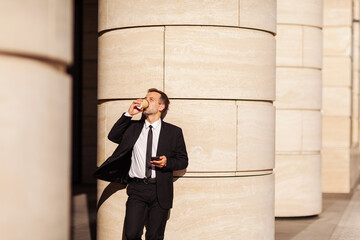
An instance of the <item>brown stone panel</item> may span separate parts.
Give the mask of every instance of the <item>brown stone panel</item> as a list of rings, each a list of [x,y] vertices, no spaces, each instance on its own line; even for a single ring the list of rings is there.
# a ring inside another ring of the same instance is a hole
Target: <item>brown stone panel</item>
[[[240,8],[240,12],[239,17],[240,15],[239,26],[242,27],[260,29],[272,32],[272,33],[276,33],[276,0],[239,0]]]
[[[279,24],[277,27],[278,29],[277,40],[276,65],[283,67],[301,67],[316,68],[321,69],[322,65],[322,30],[318,28],[296,25],[283,25]]]
[[[323,116],[322,123],[322,139],[323,147],[346,148],[350,147],[351,134],[350,131],[351,131],[350,127],[351,121],[350,117],[339,117]]]
[[[166,27],[165,34],[165,90],[172,98],[189,98],[242,99],[274,100],[275,96],[275,44],[274,37],[268,33],[253,30],[230,28],[196,27]]]
[[[324,56],[323,58],[323,62],[324,64],[322,73],[323,75],[323,86],[326,87],[334,86],[337,87],[351,87],[351,57],[347,56],[338,56],[330,57]]]
[[[302,151],[316,152],[320,151],[322,146],[321,137],[321,129],[322,123],[321,118],[322,116],[320,111],[302,111]],[[317,180],[320,181],[320,178]]]
[[[351,31],[351,27],[328,27],[323,29],[323,35],[324,39],[323,44],[323,52],[324,56],[351,56],[351,48],[352,48],[351,44],[352,36]]]
[[[159,89],[163,89],[163,50],[164,46],[163,42],[164,36],[164,27],[152,27],[150,28],[135,28],[118,30],[105,33],[99,39],[98,84],[98,99],[125,98],[139,98],[145,96],[147,89],[154,87]]]
[[[350,190],[350,182],[349,184],[350,176],[350,171],[349,173],[350,168],[349,163],[350,165],[350,150],[346,148],[330,148],[324,147],[322,150],[322,160],[323,158],[322,165],[322,188],[323,192],[342,193],[348,193]]]
[[[341,116],[350,117],[352,114],[352,102],[351,89],[347,87],[323,87],[323,112],[325,116]]]
[[[351,26],[352,22],[352,0],[340,0],[342,1],[334,0],[325,0],[323,1],[324,7],[324,25],[325,27],[330,26]]]
[[[174,207],[171,212],[165,235],[166,238],[177,240],[190,239],[207,239],[212,240],[224,238],[224,234],[231,239],[250,239],[254,240],[267,239],[274,239],[274,174],[262,176],[215,178],[181,178],[175,182],[174,198]]]
[[[277,45],[276,52],[276,66],[302,66],[303,62],[303,44],[302,40],[303,32],[301,26],[283,25],[277,25],[276,47]]]
[[[305,155],[289,153],[285,155],[276,154],[275,182],[276,180],[275,197],[275,216],[280,217],[309,216],[319,214],[321,213],[322,206],[321,177],[321,159],[320,154],[313,154]]]
[[[274,168],[275,144],[275,109],[272,104],[267,102],[237,101],[237,171],[244,171],[257,170],[272,169]]]
[[[293,110],[277,109],[276,116],[276,150],[278,153],[295,152],[319,152],[321,148],[321,115],[319,111],[297,110]]]
[[[323,7],[322,0],[277,0],[277,20],[278,24],[286,24],[305,25],[317,27],[322,27],[322,21]]]
[[[321,69],[322,67],[322,55],[323,43],[322,36],[323,32],[320,28],[310,27],[305,27],[304,25],[303,30],[303,66],[306,67],[317,68]]]
[[[278,67],[276,71],[277,80],[276,83],[276,100],[275,104],[277,108],[298,109],[321,109],[322,94],[321,96],[322,85],[321,70],[316,69],[302,68],[282,68]]]
[[[236,171],[236,106],[234,101],[222,101],[172,100],[168,116],[164,119],[182,128],[186,144],[189,157],[189,165],[186,171],[193,172],[207,172]]]

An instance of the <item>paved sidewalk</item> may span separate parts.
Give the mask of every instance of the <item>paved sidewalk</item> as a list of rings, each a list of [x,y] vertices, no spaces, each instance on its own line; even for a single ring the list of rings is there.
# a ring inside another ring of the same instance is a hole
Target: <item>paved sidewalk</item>
[[[360,186],[357,186],[357,187],[350,202],[343,215],[332,236],[330,240],[344,240],[342,239],[351,240],[359,240],[360,238]]]
[[[97,193],[96,185],[82,185],[73,187],[72,202],[72,209],[71,240],[96,240],[96,205]]]

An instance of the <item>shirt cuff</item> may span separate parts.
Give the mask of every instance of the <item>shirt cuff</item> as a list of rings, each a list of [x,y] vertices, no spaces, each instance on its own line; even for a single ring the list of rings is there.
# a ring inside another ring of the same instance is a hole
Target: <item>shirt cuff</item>
[[[127,117],[134,117],[132,115],[127,112],[126,111],[124,115]]]

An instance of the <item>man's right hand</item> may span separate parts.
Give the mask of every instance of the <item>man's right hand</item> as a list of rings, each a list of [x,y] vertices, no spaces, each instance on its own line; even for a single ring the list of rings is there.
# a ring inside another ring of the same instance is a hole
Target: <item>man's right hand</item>
[[[130,106],[128,110],[128,113],[133,116],[143,111],[143,109],[140,109],[136,107],[140,107],[141,103],[142,103],[142,99],[136,99],[138,100],[134,100]]]

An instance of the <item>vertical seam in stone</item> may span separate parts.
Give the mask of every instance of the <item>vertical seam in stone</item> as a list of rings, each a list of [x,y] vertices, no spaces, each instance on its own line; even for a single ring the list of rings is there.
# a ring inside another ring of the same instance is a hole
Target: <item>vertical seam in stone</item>
[[[104,29],[108,29],[108,0],[105,0],[106,6],[106,16],[105,20],[106,18],[106,23],[105,24],[106,28]]]
[[[238,0],[238,25],[240,28],[240,0]]]
[[[300,121],[301,119],[301,135],[300,150],[300,155],[304,154],[303,153],[303,149],[304,133],[304,125],[303,127],[304,123],[303,125],[304,117],[303,118],[304,111],[302,110],[299,112],[301,113],[300,117],[301,115]]]
[[[52,1],[48,1],[47,4],[47,15],[48,23],[47,23],[49,31],[47,33],[47,45],[46,43],[47,55],[46,53],[47,57],[50,52],[50,55],[53,54],[53,53],[50,48],[49,43],[53,42],[51,37],[51,33],[53,29],[52,22],[53,24],[52,18],[54,15],[55,14],[51,11],[53,6],[52,7],[53,3]],[[54,20],[56,23],[56,18]]]
[[[235,164],[236,162],[235,171],[236,172],[238,171],[237,166],[238,168],[238,153],[239,137],[239,132],[238,128],[239,130],[238,121],[238,102],[239,101],[235,100],[236,114],[236,136],[235,134],[236,138],[236,152],[235,150],[236,155]]]
[[[304,30],[304,26],[301,26],[302,36],[302,50],[301,48],[302,54],[302,67],[304,67],[304,59],[305,55],[304,57],[305,43],[305,38],[304,34],[305,36]]]
[[[163,31],[163,89],[164,93],[166,91],[165,88],[165,36],[166,26],[164,26]]]

